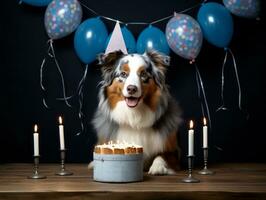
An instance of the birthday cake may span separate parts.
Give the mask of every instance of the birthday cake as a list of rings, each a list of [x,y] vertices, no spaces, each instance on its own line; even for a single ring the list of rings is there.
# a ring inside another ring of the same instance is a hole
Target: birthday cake
[[[95,146],[94,151],[95,153],[100,154],[136,154],[143,153],[143,147],[142,147],[138,145],[133,145],[125,143],[109,143],[107,144],[99,145]]]
[[[125,143],[115,143],[109,142],[108,144],[104,144],[95,146],[93,155],[94,159],[94,166],[93,177],[95,181],[106,182],[134,182],[143,180],[143,147],[136,145],[129,144]]]

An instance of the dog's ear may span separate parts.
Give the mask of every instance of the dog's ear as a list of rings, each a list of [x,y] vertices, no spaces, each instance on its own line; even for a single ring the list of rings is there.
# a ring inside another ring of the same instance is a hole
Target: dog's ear
[[[147,51],[142,55],[147,58],[148,58],[148,61],[150,61],[152,65],[158,69],[161,73],[165,74],[166,71],[168,66],[170,65],[170,57],[166,55],[160,53],[156,51],[152,50],[153,51]]]
[[[167,68],[170,64],[170,57],[160,53],[156,51],[148,51],[143,54],[143,55],[146,60],[152,67],[153,74],[155,79],[155,81],[162,89],[165,85],[165,75]]]
[[[118,50],[120,51],[116,51],[106,54],[99,54],[98,57],[98,62],[99,62],[98,64],[102,66],[102,70],[106,70],[109,71],[111,67],[112,68],[113,68],[117,61],[124,55],[122,51]]]
[[[115,51],[108,54],[99,54],[98,57],[98,63],[101,67],[102,74],[104,79],[109,82],[110,82],[113,77],[112,76],[115,69],[115,67],[117,63],[124,55],[122,51]]]

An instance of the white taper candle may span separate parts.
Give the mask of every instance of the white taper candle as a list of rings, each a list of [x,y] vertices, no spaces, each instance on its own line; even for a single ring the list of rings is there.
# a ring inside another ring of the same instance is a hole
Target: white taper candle
[[[203,148],[208,148],[208,129],[206,121],[206,119],[204,116],[203,121],[203,125],[204,123],[203,128]]]
[[[191,119],[190,124],[190,128],[188,132],[188,156],[194,156],[194,133],[193,126],[193,122]]]
[[[39,156],[39,133],[37,132],[38,130],[38,126],[36,125],[34,125],[34,131],[33,135],[34,145],[34,156]]]
[[[64,150],[65,148],[64,133],[64,127],[62,123],[62,118],[63,117],[59,116],[59,131],[60,145],[60,150]]]

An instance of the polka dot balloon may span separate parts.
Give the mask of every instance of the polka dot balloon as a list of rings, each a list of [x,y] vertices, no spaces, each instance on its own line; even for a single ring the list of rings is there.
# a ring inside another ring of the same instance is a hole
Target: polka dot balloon
[[[191,17],[187,15],[183,14],[175,14],[175,16],[168,21],[166,28],[166,35],[167,41],[170,47],[175,53],[184,58],[191,60],[195,59],[199,53],[202,45],[202,42],[203,38],[201,29],[197,21],[195,20]]]
[[[223,0],[223,2],[226,8],[232,13],[240,17],[253,18],[257,17],[259,13],[260,9],[260,1],[258,0]]]
[[[53,0],[48,6],[45,13],[45,25],[46,31],[48,35],[51,39],[58,39],[66,36],[73,32],[78,26],[80,24],[82,16],[82,9],[78,1],[76,0]]]

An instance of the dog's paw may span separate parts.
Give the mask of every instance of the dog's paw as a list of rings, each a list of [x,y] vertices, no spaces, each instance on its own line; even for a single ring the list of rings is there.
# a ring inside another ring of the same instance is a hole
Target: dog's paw
[[[157,156],[154,160],[149,170],[148,174],[153,175],[171,175],[175,174],[175,171],[172,169],[168,168],[167,164],[164,159],[160,156]]]
[[[93,161],[91,161],[88,166],[88,169],[91,170],[94,168],[94,164]]]

